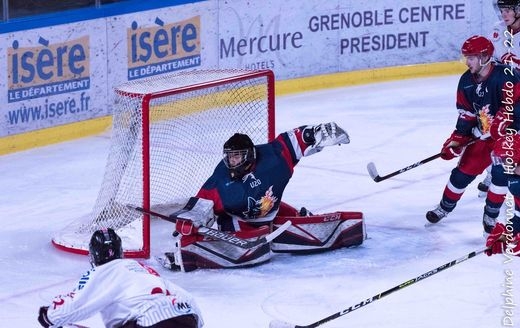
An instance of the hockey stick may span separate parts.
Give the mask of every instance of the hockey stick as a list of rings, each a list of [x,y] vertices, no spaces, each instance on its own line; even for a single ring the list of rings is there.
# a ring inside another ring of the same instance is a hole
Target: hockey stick
[[[384,176],[380,176],[378,173],[374,163],[372,162],[368,163],[367,165],[367,169],[370,176],[375,182],[379,182],[405,172],[419,166],[436,159],[440,157],[443,153],[439,153],[434,155],[410,165],[397,171],[391,173]]]
[[[436,154],[424,159],[410,165],[401,169],[391,173],[384,176],[380,176],[377,171],[375,164],[371,162],[367,164],[367,169],[370,176],[375,182],[379,182],[400,174],[410,170],[424,164],[441,157],[442,153],[441,151],[440,153]],[[478,139],[469,141],[464,147],[468,146],[473,143]]]
[[[254,241],[246,240],[235,236],[229,233],[206,227],[198,227],[198,232],[202,235],[206,236],[246,249],[254,248],[254,247],[265,244],[270,242],[281,234],[292,224],[291,221],[287,221],[273,232],[269,234]],[[152,210],[146,210],[141,207],[135,206],[130,204],[126,204],[128,208],[163,219],[170,222],[175,223],[179,219],[172,217],[151,211]]]
[[[327,322],[338,318],[384,297],[394,292],[402,289],[424,279],[467,260],[486,251],[488,248],[472,252],[462,257],[442,265],[394,287],[352,306],[320,320],[311,324],[303,326],[299,325],[295,325],[290,323],[278,320],[274,320],[270,322],[270,328],[315,328]]]

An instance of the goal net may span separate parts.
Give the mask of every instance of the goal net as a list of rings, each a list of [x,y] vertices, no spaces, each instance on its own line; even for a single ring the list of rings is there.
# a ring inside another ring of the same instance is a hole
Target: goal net
[[[128,82],[115,89],[111,143],[103,181],[92,212],[73,221],[53,237],[52,243],[60,249],[79,254],[88,254],[88,243],[93,232],[97,229],[111,227],[122,237],[125,256],[146,258],[150,256],[150,216],[131,209],[129,205],[150,209],[166,215],[183,206],[189,197],[195,195],[222,158],[222,148],[225,141],[236,132],[248,134],[256,145],[274,139],[274,74],[269,70],[252,71],[240,70],[201,70],[159,76]]]

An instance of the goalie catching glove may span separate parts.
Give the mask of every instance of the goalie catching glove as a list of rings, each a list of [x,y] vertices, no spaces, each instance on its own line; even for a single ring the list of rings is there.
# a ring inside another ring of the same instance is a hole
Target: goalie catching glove
[[[303,127],[302,139],[307,145],[311,145],[304,151],[304,156],[308,156],[321,151],[324,147],[328,146],[344,144],[348,144],[350,141],[349,137],[346,131],[340,127],[334,122],[324,123],[314,126],[309,126]]]

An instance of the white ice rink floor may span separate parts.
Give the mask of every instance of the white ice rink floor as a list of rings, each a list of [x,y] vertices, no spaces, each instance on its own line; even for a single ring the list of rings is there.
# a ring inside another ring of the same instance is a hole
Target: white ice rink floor
[[[230,270],[201,270],[189,273],[171,272],[159,267],[153,259],[144,261],[158,269],[161,274],[193,293],[201,307],[207,328],[267,328],[271,319],[280,319],[300,325],[310,324],[474,251],[484,248],[481,220],[484,200],[477,197],[476,185],[480,178],[471,184],[454,212],[436,226],[426,226],[425,212],[437,204],[455,160],[448,162],[439,159],[377,184],[367,175],[366,164],[373,160],[382,176],[437,153],[456,122],[455,95],[458,76],[446,76],[332,89],[276,98],[276,131],[280,132],[305,124],[335,121],[347,130],[352,144],[327,149],[311,157],[302,159],[284,195],[284,200],[296,207],[304,206],[315,213],[343,210],[364,212],[368,238],[361,247],[305,256],[275,255],[269,263],[254,268]],[[39,327],[36,319],[39,306],[49,303],[54,295],[69,291],[89,265],[87,257],[65,253],[54,248],[50,242],[52,235],[73,219],[89,212],[94,204],[103,175],[109,143],[108,133],[74,141],[6,155],[0,157],[0,212],[3,218],[0,233],[0,327]],[[506,256],[479,255],[323,325],[323,327],[406,328],[436,328],[463,327],[482,328],[520,326],[520,267],[518,259],[508,263]],[[157,256],[167,250],[172,225],[161,223],[164,237],[152,242],[152,253]],[[81,323],[90,327],[103,327],[97,316]]]

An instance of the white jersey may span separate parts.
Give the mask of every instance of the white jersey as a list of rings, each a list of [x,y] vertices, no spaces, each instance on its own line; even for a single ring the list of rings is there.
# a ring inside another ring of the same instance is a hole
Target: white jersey
[[[193,314],[199,317],[199,328],[203,326],[201,314],[194,300],[187,291],[167,280],[160,277],[156,271],[134,260],[128,259],[117,259],[89,270],[80,279],[75,289],[66,295],[57,296],[49,307],[48,312],[48,318],[56,326],[60,326],[86,319],[99,312],[106,327],[119,327],[128,321],[135,320],[139,326],[150,326],[164,320],[181,315]]]
[[[495,48],[495,56],[497,60],[503,63],[511,65],[516,68],[520,68],[520,31],[514,31],[507,27],[503,21],[498,21],[494,26],[492,34],[491,39]]]

